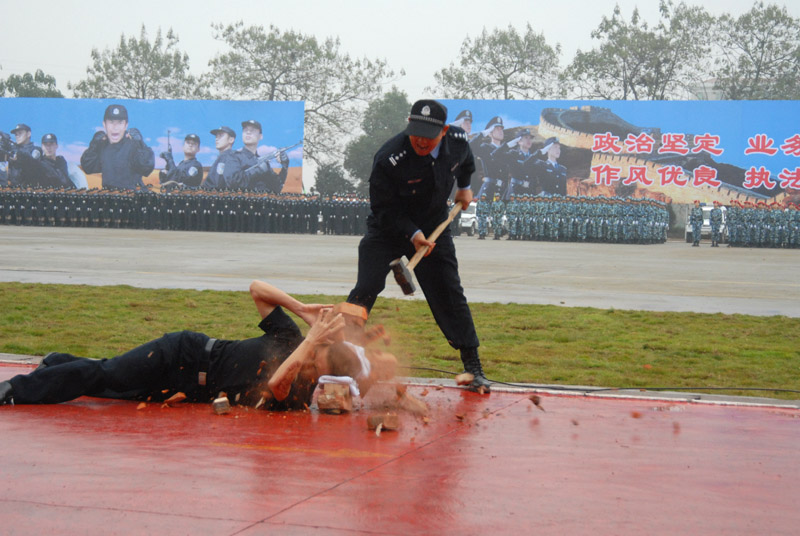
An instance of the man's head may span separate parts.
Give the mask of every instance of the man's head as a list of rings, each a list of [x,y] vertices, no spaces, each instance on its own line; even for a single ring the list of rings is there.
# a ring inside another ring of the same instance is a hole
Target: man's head
[[[210,133],[215,136],[215,146],[220,153],[231,148],[235,142],[236,134],[230,127],[222,126],[221,127],[211,130]]]
[[[316,381],[322,375],[341,376],[349,376],[357,381],[364,376],[364,368],[353,346],[344,342],[337,342],[332,344],[319,346],[315,351],[314,359],[304,364],[299,375],[309,381]]]
[[[263,133],[261,123],[255,120],[249,120],[242,122],[242,136],[243,144],[249,149],[253,151],[257,148],[258,144],[263,138]]]
[[[31,130],[29,126],[25,124],[17,124],[14,129],[11,130],[11,134],[15,135],[15,140],[18,145],[22,145],[26,144],[30,141],[31,137]]]
[[[107,107],[104,114],[103,124],[109,143],[114,144],[120,142],[123,138],[126,132],[128,125],[128,114],[126,108],[121,105],[114,104]]]
[[[194,158],[199,151],[200,145],[200,138],[195,134],[189,134],[185,137],[184,142],[183,151],[186,159]]]
[[[41,140],[42,147],[43,151],[45,157],[55,159],[58,147],[57,137],[53,133],[48,133],[43,136]]]
[[[560,156],[561,152],[561,148],[560,144],[559,139],[555,137],[551,137],[546,140],[544,145],[541,150],[542,154],[547,156],[547,159],[551,161],[556,161]]]
[[[467,134],[471,134],[471,130],[473,119],[472,112],[469,110],[462,110],[457,116],[452,125],[458,126],[464,130]]]
[[[496,145],[500,145],[503,141],[504,137],[504,126],[502,118],[499,116],[495,116],[488,122],[483,132],[488,132],[488,136],[490,137],[492,143]]]
[[[524,129],[518,133],[519,139],[518,144],[521,150],[526,153],[530,152],[531,147],[533,142],[533,137],[529,129]]]
[[[434,100],[419,100],[412,106],[408,121],[408,125],[405,131],[414,150],[419,156],[425,156],[431,153],[440,142],[449,128],[446,124],[447,110],[445,106]]]

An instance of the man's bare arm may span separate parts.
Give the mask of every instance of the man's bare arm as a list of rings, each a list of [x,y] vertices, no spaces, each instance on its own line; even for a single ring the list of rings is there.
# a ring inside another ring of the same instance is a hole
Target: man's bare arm
[[[318,318],[312,325],[305,339],[279,367],[268,382],[268,387],[278,401],[284,400],[289,394],[292,385],[305,364],[312,362],[315,356],[315,352],[318,346],[333,343],[335,335],[344,328],[345,322],[341,314],[334,315],[328,308],[320,311]]]
[[[254,280],[250,286],[250,292],[260,315],[262,319],[269,315],[277,306],[283,307],[302,318],[307,324],[312,325],[316,319],[320,309],[332,307],[332,304],[305,304],[294,298],[285,292],[270,284],[262,281]]]

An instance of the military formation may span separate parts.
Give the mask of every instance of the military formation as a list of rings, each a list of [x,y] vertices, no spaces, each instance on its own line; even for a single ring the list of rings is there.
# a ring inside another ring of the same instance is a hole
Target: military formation
[[[483,194],[476,205],[476,215],[479,239],[484,239],[491,234],[496,241],[505,236],[509,240],[520,240],[649,244],[666,242],[669,223],[669,214],[665,203],[650,199],[609,197],[565,196],[555,195],[517,196],[512,194],[508,202],[496,198],[490,202]]]
[[[362,235],[366,229],[366,218],[369,212],[369,201],[352,195],[321,198],[316,195],[281,194],[247,191],[211,191],[199,189],[184,189],[159,194],[145,187],[134,190],[83,189],[0,188],[0,224],[15,225],[62,227],[88,227],[228,232],[333,234],[340,235]]]
[[[734,200],[726,210],[729,246],[738,247],[800,248],[800,211],[795,203],[790,202],[785,204],[774,202],[770,204],[760,201],[756,203],[748,202],[741,203]]]

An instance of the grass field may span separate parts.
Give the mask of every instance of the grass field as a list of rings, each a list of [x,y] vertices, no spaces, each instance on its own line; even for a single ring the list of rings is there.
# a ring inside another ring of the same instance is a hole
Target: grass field
[[[481,343],[481,355],[487,377],[499,381],[613,387],[728,387],[800,390],[800,318],[610,310],[531,305],[479,304],[471,305]],[[248,293],[163,289],[153,290],[119,286],[109,287],[0,283],[0,353],[40,355],[57,350],[88,357],[111,357],[167,332],[188,329],[227,339],[257,337],[259,317]],[[378,299],[369,322],[384,324],[393,339],[389,348],[408,366],[461,372],[459,354],[447,344],[424,301]],[[800,400],[800,393],[731,391],[727,394],[747,394]],[[333,303],[343,300],[342,296],[297,296],[302,301]],[[400,371],[409,376],[446,376],[436,372],[414,369]]]

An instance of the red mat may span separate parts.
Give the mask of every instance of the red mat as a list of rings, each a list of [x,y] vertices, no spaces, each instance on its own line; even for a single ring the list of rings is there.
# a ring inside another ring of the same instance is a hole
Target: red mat
[[[671,534],[797,534],[800,523],[800,463],[800,414],[797,410],[541,395],[541,412],[524,394],[495,392],[486,397],[451,388],[412,387],[408,390],[431,406],[428,420],[402,413],[400,430],[376,434],[365,427],[369,409],[338,416],[309,412],[275,413],[237,408],[228,415],[216,416],[209,405],[183,404],[171,407],[87,398],[59,406],[0,406],[0,435],[3,445],[0,479],[0,534],[146,534],[150,535],[367,534]],[[21,366],[0,366],[0,380],[31,370]]]

